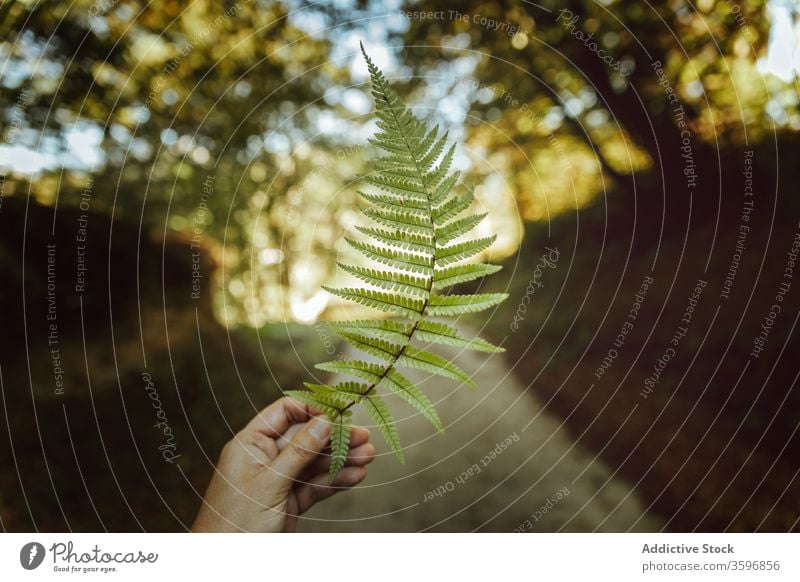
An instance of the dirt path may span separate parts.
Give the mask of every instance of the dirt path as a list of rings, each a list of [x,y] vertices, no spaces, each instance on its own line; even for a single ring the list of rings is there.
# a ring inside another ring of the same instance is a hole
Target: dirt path
[[[502,355],[489,356],[467,352],[436,350],[451,357],[470,374],[480,389],[456,388],[454,382],[438,380],[420,372],[406,372],[433,400],[445,425],[445,434],[437,434],[429,423],[401,400],[386,397],[397,421],[406,456],[406,465],[401,465],[388,450],[376,428],[371,428],[378,455],[364,484],[353,491],[340,494],[313,509],[302,522],[301,531],[512,531],[519,528],[529,531],[656,531],[661,526],[656,518],[643,513],[643,505],[628,484],[612,476],[607,466],[576,444],[557,419],[542,411],[539,401],[511,375]],[[355,423],[370,427],[370,419],[359,409],[355,415]],[[346,358],[363,358],[352,347]]]

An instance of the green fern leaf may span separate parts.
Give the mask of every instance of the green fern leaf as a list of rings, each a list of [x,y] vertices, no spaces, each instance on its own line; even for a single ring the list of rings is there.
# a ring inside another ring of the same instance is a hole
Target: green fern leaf
[[[504,350],[479,338],[469,339],[447,324],[429,320],[433,316],[456,316],[492,307],[504,299],[506,294],[440,295],[441,290],[494,273],[501,267],[484,264],[453,265],[477,255],[493,244],[495,236],[461,241],[487,215],[479,214],[458,218],[473,202],[473,192],[458,197],[452,192],[459,178],[459,171],[450,173],[456,146],[447,144],[447,134],[418,121],[393,90],[370,58],[364,53],[371,79],[378,131],[368,142],[388,154],[369,162],[370,173],[363,179],[379,193],[359,193],[371,206],[361,211],[378,226],[360,226],[356,229],[376,243],[345,240],[363,256],[388,268],[339,264],[342,269],[370,287],[326,289],[337,296],[401,317],[397,320],[367,320],[336,322],[331,325],[350,345],[382,361],[375,363],[359,360],[333,361],[316,365],[318,369],[356,379],[332,385],[307,383],[308,392],[290,393],[330,416],[334,423],[331,439],[331,480],[344,465],[349,444],[351,409],[361,405],[369,414],[399,459],[404,459],[394,418],[378,390],[392,392],[415,409],[441,431],[443,425],[430,399],[397,368],[417,369],[474,386],[468,375],[454,362],[416,346],[422,342],[491,353]]]

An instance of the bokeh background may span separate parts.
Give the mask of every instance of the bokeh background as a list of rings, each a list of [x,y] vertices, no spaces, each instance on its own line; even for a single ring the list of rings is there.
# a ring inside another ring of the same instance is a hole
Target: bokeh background
[[[400,435],[424,463],[414,471],[380,455],[366,484],[303,526],[313,530],[615,530],[797,531],[800,518],[800,401],[797,328],[800,281],[793,242],[798,240],[800,13],[792,0],[598,1],[321,2],[76,0],[69,2],[21,0],[0,5],[0,393],[0,526],[6,531],[181,531],[190,526],[221,446],[261,407],[318,373],[312,366],[343,351],[325,319],[372,316],[332,300],[320,285],[339,281],[335,264],[346,253],[341,236],[360,221],[356,192],[367,159],[376,154],[365,142],[375,129],[360,40],[418,116],[447,127],[458,146],[456,165],[476,188],[476,208],[490,213],[482,228],[499,236],[487,256],[505,269],[480,286],[511,293],[500,308],[461,322],[508,349],[483,372],[479,393],[447,389],[436,400],[448,423],[447,440],[420,436],[411,417]],[[504,437],[527,432],[477,477],[429,500],[425,496],[477,462]],[[165,425],[176,460],[165,461]],[[557,441],[563,454],[536,455]],[[623,506],[631,518],[609,520]],[[570,486],[569,503],[555,496]],[[703,281],[696,306],[688,300]]]

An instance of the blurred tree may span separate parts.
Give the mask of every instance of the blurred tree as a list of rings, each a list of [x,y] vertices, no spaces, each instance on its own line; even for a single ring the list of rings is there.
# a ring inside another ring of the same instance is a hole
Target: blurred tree
[[[413,3],[407,9],[419,13],[440,11],[436,17],[410,17],[405,60],[418,62],[421,75],[450,79],[452,96],[466,99],[472,120],[471,143],[501,162],[526,218],[540,220],[568,207],[581,206],[601,191],[630,196],[639,188],[645,202],[659,200],[663,191],[675,206],[686,203],[689,190],[700,192],[699,202],[716,209],[729,172],[722,167],[733,153],[763,143],[774,151],[773,130],[794,141],[800,122],[796,87],[773,76],[760,74],[757,63],[768,45],[770,26],[765,1],[686,3],[678,0],[657,4],[612,1],[524,2],[467,1],[442,12],[440,2]]]
[[[345,72],[327,59],[329,41],[308,36],[293,24],[284,4],[259,0],[142,3],[134,0],[83,0],[69,4],[52,1],[4,3],[2,10],[0,106],[8,123],[4,132],[4,195],[28,192],[45,204],[78,207],[91,174],[91,208],[154,231],[174,230],[209,248],[217,248],[216,260],[224,259],[224,288],[233,293],[219,311],[225,320],[262,324],[266,318],[281,319],[288,306],[284,290],[302,253],[328,253],[339,234],[336,212],[325,208],[329,197],[341,187],[341,150],[350,142],[340,134],[319,131],[322,116],[352,117],[352,113],[326,97],[326,91],[345,80]],[[298,182],[321,165],[328,168],[315,186],[298,192]],[[307,295],[327,273],[324,260],[298,292]],[[310,242],[301,227],[313,220],[325,222]]]
[[[717,210],[728,173],[720,167],[744,145],[769,144],[771,131],[800,128],[796,88],[756,69],[767,45],[770,25],[765,1],[685,3],[675,0],[656,7],[637,3],[576,1],[553,3],[468,1],[452,7],[429,2],[402,4],[351,2],[318,3],[257,0],[141,3],[133,0],[82,0],[69,5],[49,1],[6,3],[0,9],[4,65],[0,73],[0,103],[7,121],[0,150],[16,155],[2,186],[4,195],[28,191],[44,203],[78,207],[90,173],[95,177],[91,207],[158,231],[173,229],[208,245],[222,264],[218,312],[225,321],[258,324],[270,319],[313,319],[326,305],[317,288],[332,272],[334,243],[352,218],[352,190],[342,188],[360,167],[361,152],[350,148],[359,138],[361,105],[347,104],[349,31],[376,42],[402,47],[402,61],[422,74],[411,79],[408,90],[418,89],[419,113],[468,127],[469,149],[480,175],[492,174],[493,183],[478,179],[478,199],[497,213],[515,214],[495,193],[502,187],[517,199],[523,218],[538,221],[586,204],[602,191],[632,198],[637,191],[654,204],[686,205],[690,188],[703,193],[700,203]],[[438,16],[406,18],[405,10]]]

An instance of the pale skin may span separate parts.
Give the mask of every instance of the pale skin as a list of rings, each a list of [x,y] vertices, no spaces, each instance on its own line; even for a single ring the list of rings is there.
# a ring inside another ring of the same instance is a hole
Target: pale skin
[[[299,517],[316,503],[361,482],[366,477],[366,466],[374,459],[375,449],[369,441],[369,433],[366,428],[354,427],[351,435],[350,448],[345,465],[332,484],[328,483],[329,457],[326,450],[330,443],[330,425],[325,416],[290,398],[281,398],[262,411],[224,447],[192,529],[197,532],[291,532],[296,530]]]

